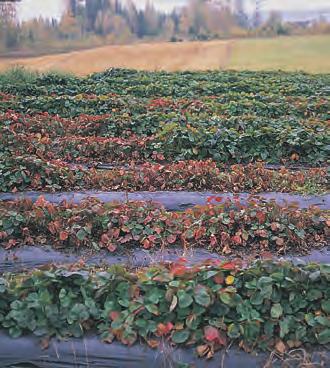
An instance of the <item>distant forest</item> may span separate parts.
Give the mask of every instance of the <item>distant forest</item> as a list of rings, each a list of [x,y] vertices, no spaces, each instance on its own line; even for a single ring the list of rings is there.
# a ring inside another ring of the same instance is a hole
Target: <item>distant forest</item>
[[[267,19],[261,22],[257,14],[251,19],[243,11],[242,1],[235,1],[235,7],[230,0],[189,0],[186,6],[169,13],[160,12],[149,2],[143,10],[138,9],[130,0],[123,2],[119,0],[70,0],[68,10],[61,20],[36,19],[20,23],[15,18],[15,3],[0,7],[0,50],[1,54],[13,52],[31,52],[40,53],[45,52],[95,46],[107,44],[127,44],[142,41],[173,41],[222,39],[235,37],[268,36],[314,33],[330,33],[330,25],[322,19],[312,24],[283,22],[280,13],[272,12]]]

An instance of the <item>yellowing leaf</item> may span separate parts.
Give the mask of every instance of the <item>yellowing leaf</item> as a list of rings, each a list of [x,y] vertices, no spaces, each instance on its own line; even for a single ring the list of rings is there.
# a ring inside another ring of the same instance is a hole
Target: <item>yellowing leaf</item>
[[[171,313],[176,307],[178,302],[178,299],[176,295],[174,295],[170,306],[170,309],[169,309]]]
[[[232,285],[234,283],[235,279],[232,275],[230,275],[226,277],[225,281],[227,285]]]

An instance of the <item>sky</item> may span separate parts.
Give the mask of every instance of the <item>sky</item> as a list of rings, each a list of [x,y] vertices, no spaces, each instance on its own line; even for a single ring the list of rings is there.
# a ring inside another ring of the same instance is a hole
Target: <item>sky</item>
[[[41,16],[51,18],[59,19],[66,8],[66,0],[22,0],[18,5],[18,15],[20,20],[26,20]],[[307,11],[311,11],[323,8],[330,8],[330,0],[264,0],[265,2],[261,9],[267,10],[292,11],[292,10]],[[172,10],[175,6],[179,6],[185,3],[186,0],[152,0],[156,7],[163,10]],[[255,0],[246,0],[247,8],[250,10],[254,8],[255,4]],[[144,7],[148,0],[132,0],[141,7]]]
[[[17,14],[20,21],[30,20],[30,19],[42,17],[60,19],[62,15],[66,8],[66,2],[63,0],[21,0],[21,2],[17,4]]]
[[[265,2],[263,6],[265,9],[276,10],[296,10],[298,9],[313,10],[324,7],[330,7],[330,0],[264,0]],[[174,0],[154,0],[155,5],[157,3],[162,7],[169,7],[173,8],[174,4],[183,3],[186,1]],[[255,6],[256,0],[245,0],[246,3],[250,3],[249,8]],[[145,4],[148,0],[135,0],[135,2],[141,4]]]
[[[267,6],[264,7],[266,8],[276,10],[316,10],[320,8],[329,8],[330,6],[330,0],[267,0]]]

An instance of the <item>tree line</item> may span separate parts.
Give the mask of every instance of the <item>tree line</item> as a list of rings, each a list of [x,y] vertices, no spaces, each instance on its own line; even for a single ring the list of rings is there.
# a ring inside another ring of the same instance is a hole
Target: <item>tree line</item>
[[[284,23],[278,13],[272,13],[267,20],[257,27],[253,27],[253,21],[244,12],[241,6],[235,9],[230,6],[230,1],[194,0],[189,0],[186,6],[174,10],[170,13],[161,12],[154,7],[151,2],[147,2],[145,9],[138,9],[131,0],[87,0],[83,3],[78,0],[68,0],[68,10],[60,20],[40,18],[18,23],[12,15],[13,11],[3,13],[0,19],[0,51],[4,52],[11,51],[38,50],[48,51],[52,49],[68,49],[101,45],[106,44],[118,44],[131,43],[141,40],[175,41],[192,40],[203,40],[264,35],[268,36],[304,32],[330,32],[329,24],[321,20],[313,26],[295,25]]]

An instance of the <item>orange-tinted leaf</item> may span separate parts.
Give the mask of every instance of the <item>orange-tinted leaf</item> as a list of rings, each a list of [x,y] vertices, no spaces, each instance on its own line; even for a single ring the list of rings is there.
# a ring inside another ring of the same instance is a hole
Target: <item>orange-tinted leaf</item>
[[[70,234],[66,231],[61,231],[60,234],[60,240],[63,241],[67,240],[69,235]]]
[[[113,311],[109,313],[109,318],[114,321],[118,319],[120,316],[120,312],[116,311]]]
[[[163,336],[169,334],[172,329],[173,329],[174,325],[170,322],[169,321],[166,325],[162,323],[159,323],[157,326],[157,332],[156,332],[158,336]]]
[[[114,252],[117,248],[117,246],[116,245],[112,243],[108,243],[107,249],[111,252]]]
[[[45,196],[39,196],[35,203],[35,206],[39,207],[43,207],[45,206],[47,202],[44,197]]]
[[[284,354],[286,350],[286,347],[284,343],[282,343],[284,342],[280,340],[276,343],[275,347],[277,351],[281,354]]]
[[[41,349],[44,350],[48,349],[49,345],[50,339],[49,337],[45,337],[41,339],[40,344]]]
[[[105,244],[107,244],[109,241],[109,236],[107,234],[103,234],[101,237],[101,242]]]
[[[186,273],[187,269],[185,266],[181,265],[174,265],[176,266],[172,267],[171,272],[174,276],[178,276],[183,275]]]
[[[215,343],[221,345],[226,345],[226,340],[227,342],[226,336],[220,331],[216,328],[212,326],[208,326],[204,328],[204,337],[206,341]]]
[[[13,247],[17,244],[17,240],[13,239],[9,239],[11,240],[8,240],[7,244],[5,245],[5,249],[7,250]]]
[[[231,238],[233,243],[239,245],[243,244],[242,243],[242,238],[238,235],[236,235]]]
[[[197,346],[196,351],[198,356],[200,357],[204,357],[209,352],[210,348],[208,345],[199,345],[201,346]]]
[[[233,262],[225,262],[227,263],[223,263],[221,266],[222,269],[229,270],[234,270],[236,268],[236,264]]]
[[[214,280],[217,285],[218,284],[223,284],[224,280],[224,279],[223,275],[219,275],[221,274],[217,275],[214,277]]]
[[[158,348],[159,344],[159,341],[154,339],[149,339],[151,340],[147,340],[147,343],[149,347],[153,349]]]
[[[144,249],[150,249],[152,247],[152,243],[147,239],[143,240],[142,244]]]
[[[176,239],[176,235],[170,234],[172,235],[170,235],[166,238],[168,243],[171,244],[175,243]]]
[[[217,242],[217,239],[215,235],[213,234],[211,234],[210,239],[210,244],[212,247],[216,246]]]
[[[263,212],[259,212],[261,211],[257,212],[256,216],[259,221],[260,224],[263,224],[265,222],[266,218],[266,214]]]
[[[271,227],[272,231],[274,231],[278,230],[280,226],[279,223],[275,222],[273,222],[272,224],[271,222]]]
[[[300,157],[299,156],[297,153],[293,153],[290,158],[291,158],[292,161],[298,161]]]
[[[284,245],[284,239],[282,238],[277,238],[276,241],[276,245],[280,246]]]

